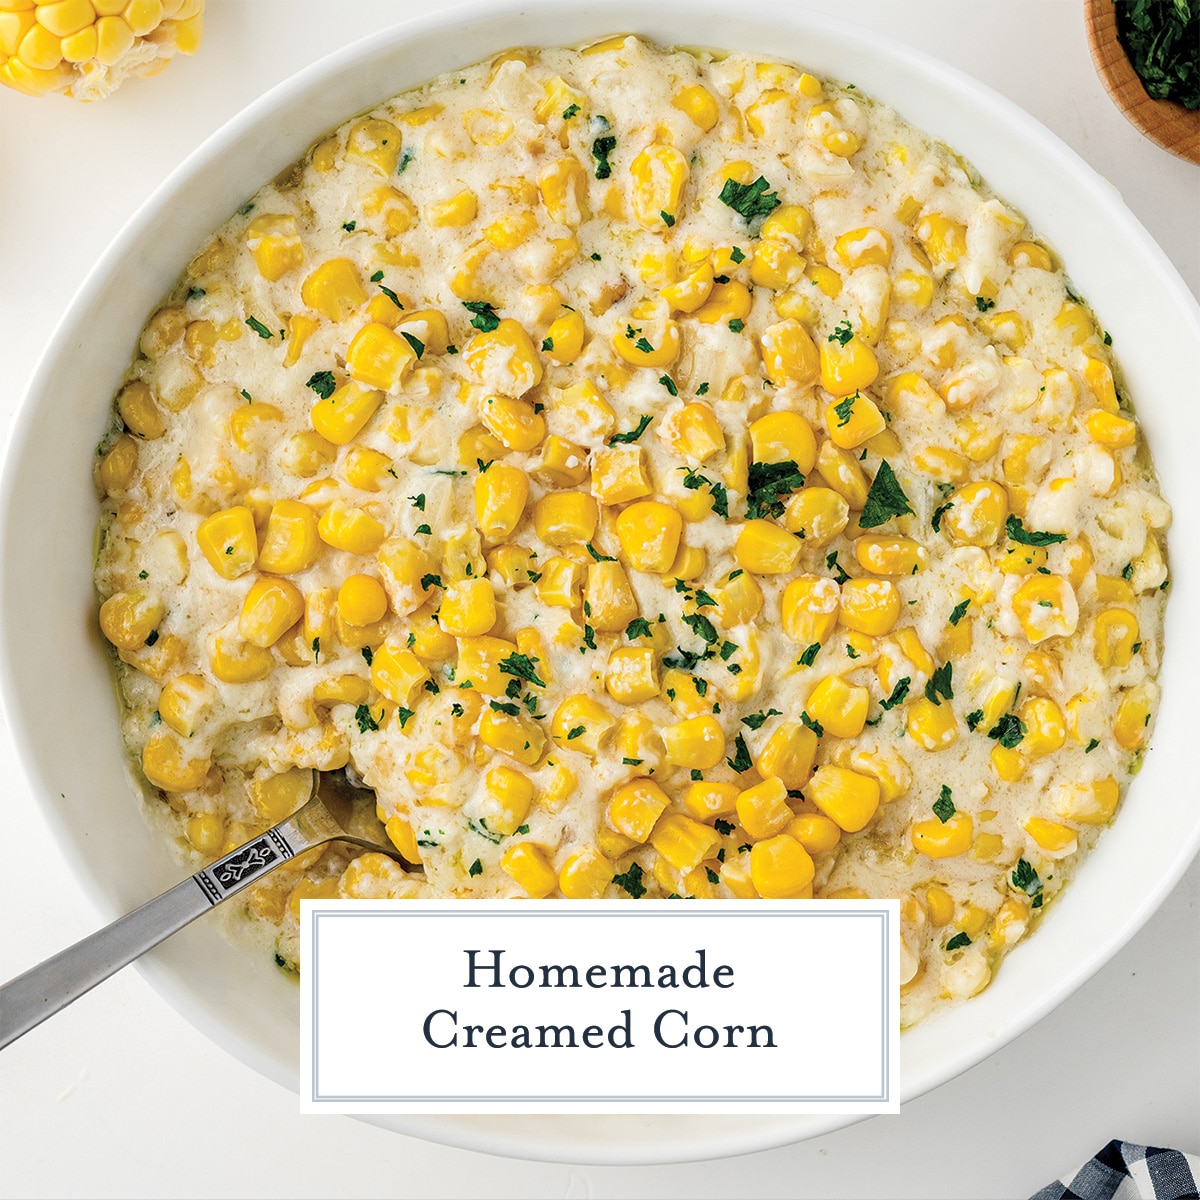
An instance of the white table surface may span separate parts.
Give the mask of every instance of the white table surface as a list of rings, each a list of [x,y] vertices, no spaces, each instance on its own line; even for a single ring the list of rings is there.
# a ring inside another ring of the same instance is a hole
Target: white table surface
[[[482,1156],[396,1135],[341,1117],[300,1117],[295,1094],[259,1077],[194,1031],[130,969],[107,983],[0,1055],[0,1197],[158,1196],[653,1197],[1024,1197],[1116,1137],[1200,1152],[1200,867],[1195,862],[1181,884],[1132,944],[1052,1015],[987,1061],[903,1109],[804,1144],[721,1162],[642,1168],[546,1165]],[[90,107],[0,93],[0,418],[8,418],[66,302],[109,240],[156,184],[206,136],[268,87],[335,48],[421,10],[416,0],[209,0],[206,38],[199,55]],[[796,4],[867,26],[967,70],[1032,113],[1115,184],[1194,290],[1200,293],[1200,172],[1143,140],[1112,106],[1091,68],[1080,0],[795,0]],[[94,928],[96,911],[68,872],[19,770],[7,730],[0,728],[4,830],[0,978],[15,974]]]

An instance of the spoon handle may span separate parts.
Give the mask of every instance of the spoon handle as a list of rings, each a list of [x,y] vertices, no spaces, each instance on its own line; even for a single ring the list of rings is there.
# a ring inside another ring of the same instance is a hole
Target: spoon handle
[[[304,849],[329,838],[301,827],[297,814],[121,918],[0,987],[0,1050],[217,904],[251,884]]]

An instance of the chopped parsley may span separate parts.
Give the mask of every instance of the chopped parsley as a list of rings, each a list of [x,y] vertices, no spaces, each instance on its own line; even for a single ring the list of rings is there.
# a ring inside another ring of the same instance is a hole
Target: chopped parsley
[[[739,264],[745,260],[746,256],[744,252],[740,248],[735,246],[730,251],[730,255],[729,256],[732,262]]]
[[[582,725],[572,727],[568,732],[567,737],[568,741],[577,739],[586,732],[586,727]]]
[[[1066,541],[1067,535],[1063,534],[1026,530],[1020,517],[1009,514],[1006,523],[1006,528],[1009,539],[1019,544],[1037,547],[1042,547]]]
[[[649,414],[643,414],[639,420],[638,424],[634,430],[614,434],[608,439],[609,445],[622,444],[631,444],[637,442],[651,423],[653,417]]]
[[[554,347],[553,339],[549,336],[542,340],[541,349],[544,352],[548,352],[553,351]]]
[[[369,646],[365,646],[361,648],[360,653],[364,660],[368,666],[372,665],[373,659],[373,652]]]
[[[644,760],[640,758],[636,758],[624,757],[622,760],[623,765],[638,766],[642,765]]]
[[[562,118],[565,122],[571,119],[580,111],[580,107],[577,103],[572,103],[562,112]]]
[[[668,392],[673,397],[678,396],[678,388],[673,379],[667,373],[660,377],[658,381]]]
[[[536,673],[537,658],[514,652],[506,657],[499,660],[498,666],[501,672],[511,675],[521,680],[532,683],[540,687],[546,686]]]
[[[426,500],[425,494],[422,493],[416,496],[409,497],[413,507],[424,512]]]
[[[431,587],[443,588],[444,586],[440,575],[433,573],[429,573],[421,577],[420,584],[422,590],[427,590]]]
[[[425,343],[420,340],[413,335],[407,332],[402,330],[401,335],[413,350],[419,361],[422,357],[425,349]]]
[[[757,731],[772,715],[782,715],[781,711],[772,708],[765,712],[760,711],[742,718],[742,723],[746,725],[752,730]]]
[[[625,630],[625,634],[626,638],[633,640],[640,637],[652,637],[653,635],[650,623],[644,618],[639,617],[632,620],[627,626]]]
[[[364,704],[356,707],[355,716],[360,733],[365,733],[369,731],[378,731],[379,725],[373,717],[368,706]]]
[[[589,541],[585,547],[595,562],[603,562],[607,561],[612,562],[618,561],[614,557],[601,554]]]
[[[834,406],[834,412],[839,418],[837,427],[841,428],[849,424],[852,417],[854,404],[860,393],[856,392],[854,394],[846,398]]]
[[[1095,738],[1091,738],[1085,749],[1085,754],[1090,753],[1100,745],[1099,740]]]
[[[823,736],[824,732],[823,727],[819,721],[812,719],[806,711],[801,711],[801,723],[808,728],[819,738]]]
[[[949,700],[953,698],[952,677],[953,663],[948,661],[934,670],[924,689],[926,698],[936,705],[940,705],[941,701],[939,697]]]
[[[973,732],[983,720],[984,716],[983,710],[979,709],[971,711],[967,714],[966,719],[969,731]]]
[[[776,193],[769,190],[770,184],[761,174],[751,184],[741,184],[731,178],[726,180],[718,197],[721,203],[732,209],[747,223],[770,214],[781,202]]]
[[[826,568],[834,573],[834,579],[839,585],[848,581],[850,577],[843,569],[838,560],[838,555],[835,550],[826,556]]]
[[[881,708],[889,710],[901,703],[907,697],[912,678],[907,676],[898,680],[889,697],[881,701]]]
[[[740,333],[744,331],[745,327],[744,321],[738,318],[728,321],[728,328],[735,333]]]
[[[350,220],[342,224],[343,231],[352,232],[356,229],[356,221]]]
[[[945,950],[950,951],[967,947],[972,944],[972,940],[966,932],[960,932],[948,940],[945,946]]]
[[[1169,99],[1190,110],[1200,109],[1200,54],[1196,51],[1200,37],[1200,6],[1193,0],[1130,0],[1115,6],[1118,37],[1149,96],[1156,100]]]
[[[886,460],[881,460],[879,468],[871,485],[865,505],[859,518],[860,527],[865,529],[876,527],[895,517],[905,514],[911,514],[913,510],[890,465]]]
[[[612,883],[626,892],[635,900],[640,898],[648,891],[643,881],[643,870],[639,863],[634,861],[626,872],[613,875]]]
[[[704,640],[707,645],[712,645],[720,640],[719,634],[709,619],[698,613],[685,615],[682,618],[683,622],[689,626],[695,634]]]
[[[432,531],[430,525],[424,523],[417,526],[414,533],[421,534],[430,535]]]
[[[827,338],[828,343],[836,341],[843,347],[855,336],[851,325],[849,319],[844,319],[836,325],[833,331]]]
[[[951,789],[947,785],[942,785],[938,799],[932,804],[932,810],[942,824],[946,823],[957,811],[953,801]]]
[[[812,666],[821,648],[820,642],[808,646],[801,655],[797,663],[806,667]]]
[[[690,490],[694,490],[706,485],[713,500],[713,511],[727,521],[729,517],[728,494],[725,485],[689,468],[684,467],[679,469],[684,471],[684,487]]]
[[[956,626],[964,616],[971,602],[969,598],[959,603],[952,611],[948,619],[950,624]]]
[[[676,219],[674,215],[660,209],[660,215],[663,221],[667,226],[669,228],[674,226],[676,222]]]
[[[473,314],[470,324],[481,332],[491,332],[498,328],[499,322],[499,317],[490,303],[478,301],[463,301],[464,307]]]
[[[475,877],[483,873],[483,867],[480,859],[476,858],[470,866],[469,869],[469,876]]]
[[[1026,893],[1031,899],[1031,908],[1036,909],[1041,907],[1043,903],[1043,885],[1035,868],[1025,858],[1020,858],[1011,876],[1011,882],[1015,888]]]
[[[736,653],[739,648],[737,644],[730,641],[724,641],[720,649],[720,656],[723,661],[727,661]]]
[[[740,774],[746,772],[754,765],[743,736],[739,731],[735,739],[735,753],[733,757],[726,760],[731,769]]]
[[[707,394],[710,386],[708,382],[702,382],[696,390],[696,396],[702,396]]]
[[[781,516],[784,510],[783,498],[802,487],[805,479],[796,462],[790,459],[781,462],[771,463],[751,463],[748,470],[747,519]]]
[[[477,821],[473,818],[468,820],[468,828],[473,832],[491,842],[497,844],[503,840],[503,835],[496,831],[488,829],[486,819],[481,817]]]
[[[415,715],[414,711],[403,707],[397,707],[397,716],[400,722],[401,729],[404,729],[406,722]],[[435,693],[437,689],[434,685]]]
[[[271,331],[261,322],[251,315],[244,323],[257,333],[260,338],[265,339],[269,339],[273,336]]]
[[[975,296],[975,305],[979,313],[985,313],[995,307],[995,300],[982,296]]]
[[[1012,712],[1004,715],[988,733],[988,737],[998,741],[1001,746],[1008,749],[1014,749],[1024,738],[1026,731],[1024,723]]]
[[[611,177],[612,170],[609,157],[616,147],[616,137],[612,135],[605,135],[594,139],[591,149],[591,153],[596,162],[595,171],[595,176],[599,181]]]
[[[939,532],[941,521],[944,516],[954,505],[954,501],[949,501],[937,507],[933,512],[931,518],[931,525],[934,532]]]

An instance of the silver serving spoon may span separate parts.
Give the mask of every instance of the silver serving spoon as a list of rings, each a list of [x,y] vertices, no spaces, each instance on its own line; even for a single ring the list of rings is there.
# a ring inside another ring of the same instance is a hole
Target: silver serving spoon
[[[344,841],[368,850],[380,852],[410,866],[389,842],[369,840],[346,828],[352,804],[348,794],[350,785],[315,771],[311,798],[291,816],[149,902],[0,987],[0,1050],[186,925],[303,851],[334,841]]]

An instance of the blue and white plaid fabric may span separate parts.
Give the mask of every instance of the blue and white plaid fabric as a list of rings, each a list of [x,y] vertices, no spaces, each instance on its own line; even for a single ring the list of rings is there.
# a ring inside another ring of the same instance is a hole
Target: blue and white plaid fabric
[[[1200,1200],[1200,1158],[1176,1150],[1145,1146],[1113,1140],[1070,1177],[1056,1181],[1039,1190],[1030,1200]]]

